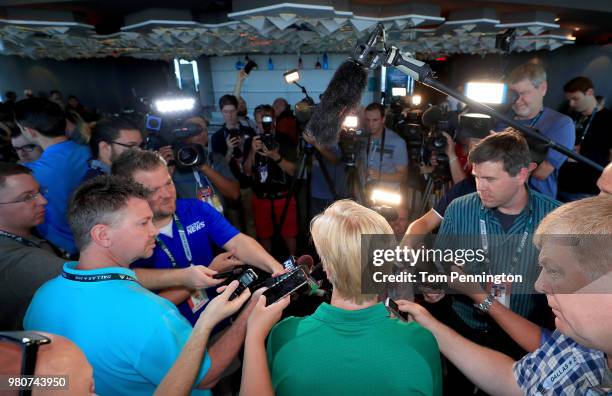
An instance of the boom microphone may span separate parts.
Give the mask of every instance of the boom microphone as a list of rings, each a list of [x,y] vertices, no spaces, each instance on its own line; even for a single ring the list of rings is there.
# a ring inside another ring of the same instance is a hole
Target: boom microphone
[[[349,60],[341,64],[336,71],[322,96],[319,105],[314,109],[312,117],[306,126],[305,130],[310,132],[318,143],[322,145],[331,145],[336,143],[338,139],[338,135],[342,122],[341,117],[348,111],[354,108],[360,103],[361,97],[366,85],[367,79],[367,72],[363,67],[356,63]]]

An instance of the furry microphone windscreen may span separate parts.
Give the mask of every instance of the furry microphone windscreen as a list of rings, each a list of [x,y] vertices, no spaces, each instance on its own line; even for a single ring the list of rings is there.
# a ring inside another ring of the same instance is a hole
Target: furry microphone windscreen
[[[361,97],[367,82],[367,73],[364,68],[352,61],[346,61],[339,66],[322,96],[320,104],[315,109],[310,120],[305,129],[310,132],[318,143],[322,145],[331,145],[337,143],[338,135],[342,121],[341,116],[353,109],[360,103]]]

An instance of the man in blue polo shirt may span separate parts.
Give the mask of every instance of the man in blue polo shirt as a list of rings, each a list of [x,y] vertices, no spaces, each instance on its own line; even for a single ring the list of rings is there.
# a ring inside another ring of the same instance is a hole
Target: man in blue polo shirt
[[[57,104],[42,98],[30,98],[17,102],[15,106],[15,119],[25,137],[32,142],[43,148],[43,154],[39,159],[24,165],[32,169],[34,177],[40,185],[48,202],[45,222],[37,227],[41,236],[66,253],[73,255],[77,253],[71,230],[66,219],[67,204],[72,193],[82,181],[87,171],[90,154],[89,148],[78,144],[72,141],[65,135],[66,123],[63,111]]]
[[[153,251],[158,230],[152,222],[153,214],[146,200],[147,192],[143,187],[131,181],[109,176],[101,176],[80,186],[70,204],[69,219],[80,253],[80,261],[66,263],[62,274],[43,285],[34,296],[24,320],[24,329],[45,331],[65,336],[77,344],[83,351],[93,367],[96,390],[103,395],[151,395],[179,356],[193,329],[172,304],[141,286],[134,272],[128,267],[136,259],[149,257]],[[193,386],[204,390],[215,385],[222,373],[240,350],[246,330],[247,308],[239,315],[234,324],[206,353]],[[227,305],[233,309],[224,310],[228,315],[235,313],[251,294],[247,291]],[[217,323],[207,323],[208,334]],[[208,277],[209,286],[219,282]],[[191,394],[211,394],[207,390]]]
[[[166,280],[173,278],[175,274],[188,270],[194,273],[206,273],[209,267],[219,271],[223,271],[234,265],[244,262],[271,273],[282,271],[283,267],[252,238],[241,233],[209,204],[196,200],[176,198],[176,190],[164,160],[154,152],[130,150],[124,153],[113,163],[112,170],[113,174],[133,179],[149,190],[148,201],[154,214],[154,223],[160,231],[153,255],[148,259],[136,261],[133,265],[143,285],[152,290],[158,290],[159,294],[176,304],[181,312],[193,325],[196,321],[210,297],[203,291],[203,286],[195,287],[191,284],[170,283]],[[214,258],[213,245],[228,251]]]
[[[546,71],[540,64],[529,63],[516,67],[507,78],[508,88],[517,93],[517,99],[512,106],[513,116],[518,122],[527,126],[538,129],[541,134],[555,142],[572,150],[575,142],[575,128],[573,122],[569,117],[543,106],[543,99],[547,91]],[[551,198],[556,199],[559,170],[568,157],[554,149],[549,149],[546,159],[534,170],[529,181],[530,186],[539,192]],[[501,123],[497,126],[497,130],[502,130],[506,125]]]

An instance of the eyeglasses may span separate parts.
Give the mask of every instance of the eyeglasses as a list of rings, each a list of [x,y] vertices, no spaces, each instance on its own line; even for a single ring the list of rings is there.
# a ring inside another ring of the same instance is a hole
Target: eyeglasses
[[[21,203],[26,203],[31,202],[35,200],[40,196],[44,196],[47,192],[47,191],[46,187],[45,189],[41,189],[37,192],[33,193],[28,193],[26,194],[22,197],[16,200],[8,202],[0,202],[0,205],[10,204]]]
[[[36,144],[25,144],[27,145],[19,146],[14,146],[14,148],[16,152],[23,151],[29,153],[33,151],[38,147]]]
[[[110,143],[116,144],[120,146],[125,147],[129,149],[143,149],[145,148],[145,144],[144,142],[139,145],[137,144],[127,144],[115,141],[111,141]]]
[[[11,331],[7,332],[0,332],[0,340],[4,340],[19,345],[23,351],[22,356],[21,368],[20,375],[25,376],[34,375],[37,358],[37,354],[39,346],[51,343],[49,338],[37,333],[29,331]]]

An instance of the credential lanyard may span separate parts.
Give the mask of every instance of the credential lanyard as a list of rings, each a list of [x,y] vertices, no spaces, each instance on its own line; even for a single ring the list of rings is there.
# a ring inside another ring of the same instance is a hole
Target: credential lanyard
[[[543,114],[543,108],[534,119],[529,123],[529,127],[534,127],[537,122],[539,121]]]
[[[14,234],[0,230],[0,236],[3,236],[13,240],[26,246],[40,248],[40,245],[30,240]]]
[[[519,245],[516,250],[511,261],[511,266],[510,268],[511,272],[514,272],[514,268],[519,258],[525,247],[529,231],[533,223],[533,217],[530,213],[529,219],[522,234]],[[486,222],[484,218],[484,213],[481,213],[480,218],[480,232],[481,242],[485,257],[485,261],[487,262],[489,273],[491,272],[491,263],[489,257],[489,244],[488,240]]]
[[[198,170],[195,167],[192,169],[194,177],[199,188],[201,188],[205,187],[202,181],[202,179]],[[204,181],[206,182],[207,186],[210,186],[211,184],[207,177],[205,175],[204,177]]]
[[[583,142],[588,132],[595,115],[597,111],[594,109],[590,117],[589,118],[588,122],[584,128],[581,135],[579,144]]]
[[[70,280],[82,282],[95,282],[115,280],[124,280],[129,281],[138,282],[136,278],[132,277],[132,275],[113,273],[90,275],[73,274],[63,271],[62,274],[63,277]]]
[[[192,255],[186,235],[184,228],[178,217],[174,213],[173,220],[176,224],[183,249],[190,266],[193,265],[192,260]],[[164,253],[166,254],[170,261],[172,266],[176,268],[177,263],[175,258],[163,240],[159,236],[155,238]]]

